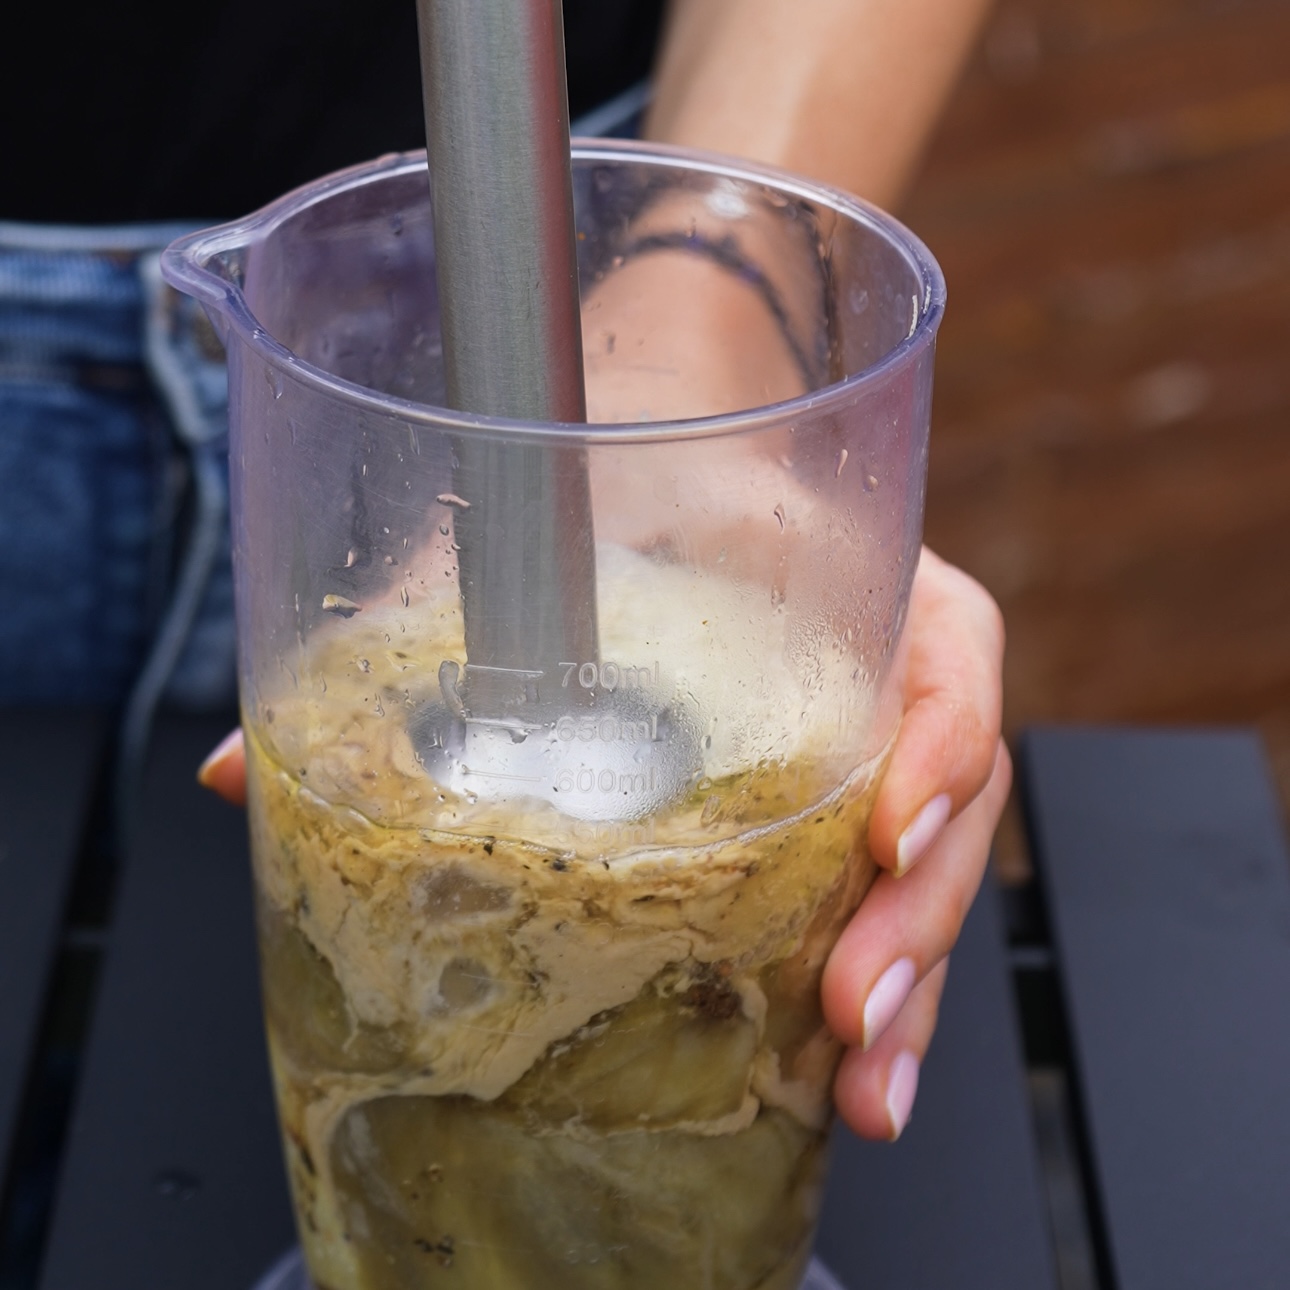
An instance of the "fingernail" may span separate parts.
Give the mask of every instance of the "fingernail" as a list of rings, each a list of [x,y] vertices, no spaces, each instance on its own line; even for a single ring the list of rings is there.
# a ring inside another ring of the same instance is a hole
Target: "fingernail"
[[[914,1105],[919,1079],[919,1061],[913,1052],[906,1050],[899,1053],[892,1062],[889,1072],[885,1103],[891,1128],[890,1140],[896,1141],[907,1125]]]
[[[242,732],[240,728],[236,728],[228,733],[203,761],[197,772],[197,781],[204,787],[212,787],[212,775],[219,765],[242,740]]]
[[[872,987],[864,1005],[862,1046],[864,1051],[868,1051],[902,1008],[915,984],[916,971],[912,959],[904,957],[897,960],[886,969]]]
[[[897,846],[897,863],[894,876],[901,877],[922,857],[948,822],[952,805],[949,794],[942,793],[926,803],[900,837]]]

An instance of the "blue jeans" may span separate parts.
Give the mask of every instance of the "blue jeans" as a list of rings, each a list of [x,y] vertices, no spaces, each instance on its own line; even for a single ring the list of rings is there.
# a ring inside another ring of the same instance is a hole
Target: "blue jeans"
[[[227,529],[226,383],[220,346],[200,309],[160,281],[156,253],[185,228],[167,225],[85,229],[0,224],[0,582],[6,606],[0,620],[0,702],[122,704],[133,692],[151,708],[161,696],[193,710],[229,707],[234,697],[234,645]]]

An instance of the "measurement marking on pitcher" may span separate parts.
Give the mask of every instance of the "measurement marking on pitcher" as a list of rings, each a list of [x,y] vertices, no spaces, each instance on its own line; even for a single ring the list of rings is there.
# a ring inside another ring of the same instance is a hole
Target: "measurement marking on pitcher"
[[[625,666],[611,660],[606,660],[598,663],[593,661],[577,662],[562,661],[557,665],[564,670],[561,686],[566,689],[575,683],[580,687],[587,690],[598,688],[611,692],[619,688],[632,689],[651,687],[659,685],[659,664],[657,660],[650,666]]]
[[[542,777],[512,774],[489,770],[471,768],[463,765],[460,772],[464,776],[478,776],[515,782],[543,784]]]
[[[580,741],[586,743],[599,741],[605,743],[627,742],[636,744],[659,741],[658,714],[654,713],[647,719],[626,719],[610,714],[600,717],[593,715],[578,716],[566,715],[559,718],[555,725],[556,736],[562,742]]]
[[[583,765],[576,772],[570,769],[562,770],[556,778],[554,786],[557,792],[590,794],[594,792],[631,794],[652,793],[656,790],[655,774],[653,766],[641,771],[626,771],[618,772],[608,768],[599,770]]]

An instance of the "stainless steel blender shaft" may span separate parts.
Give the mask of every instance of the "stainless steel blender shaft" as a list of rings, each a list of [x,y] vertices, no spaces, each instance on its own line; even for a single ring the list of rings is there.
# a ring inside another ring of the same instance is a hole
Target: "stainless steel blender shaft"
[[[464,411],[544,422],[585,420],[585,406],[561,8],[559,0],[417,0],[433,208],[437,273],[448,403]],[[457,490],[470,505],[455,514],[468,663],[476,674],[488,668],[546,670],[560,661],[594,660],[596,653],[594,549],[585,453],[579,449],[540,443],[525,445],[464,433],[457,441]]]

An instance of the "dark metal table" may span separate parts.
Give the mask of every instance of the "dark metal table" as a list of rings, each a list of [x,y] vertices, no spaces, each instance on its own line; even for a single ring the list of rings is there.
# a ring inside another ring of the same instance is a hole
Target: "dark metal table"
[[[818,1251],[850,1290],[1216,1290],[1290,1285],[1290,1232],[1284,1200],[1290,1167],[1290,1026],[1290,872],[1280,817],[1256,739],[1242,731],[1152,732],[1089,729],[1033,731],[1021,749],[1021,775],[1039,883],[1019,891],[984,890],[964,929],[913,1121],[897,1148],[863,1144],[840,1132]],[[106,724],[94,714],[0,712],[0,1290],[245,1290],[293,1240],[260,1031],[243,818],[196,787],[192,770],[228,721],[169,718],[158,729],[146,778],[143,820],[127,857],[114,857],[106,832]]]

